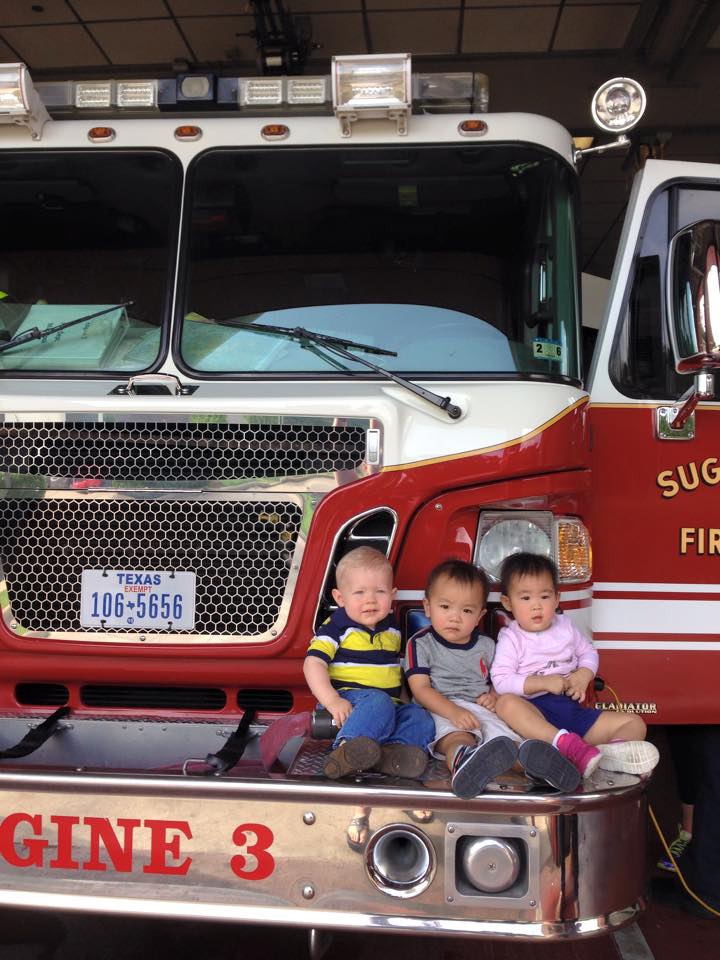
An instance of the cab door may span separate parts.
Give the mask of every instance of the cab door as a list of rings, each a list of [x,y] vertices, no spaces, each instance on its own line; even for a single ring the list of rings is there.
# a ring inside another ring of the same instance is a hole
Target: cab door
[[[693,385],[693,377],[676,374],[670,335],[666,289],[670,240],[679,230],[701,220],[720,219],[720,166],[650,160],[635,181],[588,384],[593,501],[594,590],[592,612],[594,638],[601,655],[601,673],[627,709],[646,715],[646,720],[670,723],[720,723],[717,676],[720,665],[720,398],[718,374],[714,395],[700,402],[682,431],[671,426],[679,398]]]

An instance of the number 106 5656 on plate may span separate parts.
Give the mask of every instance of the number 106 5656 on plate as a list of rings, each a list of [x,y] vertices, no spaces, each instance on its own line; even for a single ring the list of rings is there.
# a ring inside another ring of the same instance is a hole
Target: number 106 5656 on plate
[[[195,574],[186,572],[95,570],[84,570],[82,574],[81,603],[81,626],[88,628],[162,629],[183,630],[193,629],[195,621]]]

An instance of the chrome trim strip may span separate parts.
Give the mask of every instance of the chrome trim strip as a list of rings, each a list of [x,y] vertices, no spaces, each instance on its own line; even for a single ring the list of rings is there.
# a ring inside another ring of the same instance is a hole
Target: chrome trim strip
[[[342,930],[364,930],[411,933],[419,935],[437,934],[442,936],[461,935],[529,941],[571,939],[611,930],[626,924],[642,910],[644,904],[641,899],[626,908],[607,915],[564,922],[519,922],[457,920],[444,918],[422,918],[403,915],[391,916],[312,909],[307,907],[285,908],[198,902],[189,897],[182,900],[163,900],[52,893],[35,890],[0,890],[0,905],[11,907],[24,907],[141,917],[156,917],[220,921],[241,921],[258,924],[309,927]]]
[[[66,423],[100,424],[110,426],[117,424],[131,425],[159,424],[223,424],[234,427],[251,426],[260,427],[277,426],[342,429],[348,425],[366,430],[366,443],[363,461],[354,469],[285,476],[280,474],[271,478],[231,478],[176,482],[185,489],[200,492],[207,490],[263,492],[270,489],[324,494],[343,485],[380,472],[383,465],[383,426],[377,419],[350,418],[269,414],[251,415],[195,412],[175,413],[145,413],[141,411],[83,412],[50,412],[27,412],[0,413],[0,429],[4,425],[11,427],[26,423],[51,424],[60,428]],[[18,490],[27,495],[36,490],[72,490],[73,477],[7,473],[0,473],[5,490]],[[144,489],[148,491],[167,488],[173,481],[167,479],[143,481],[130,487],[128,481],[103,481],[98,490]],[[372,435],[377,457],[375,461],[368,460],[367,434]]]
[[[631,775],[612,774],[614,786],[571,794],[486,793],[473,800],[461,801],[444,789],[396,787],[372,787],[365,784],[327,782],[323,777],[312,781],[279,780],[271,776],[243,779],[191,777],[163,774],[86,773],[74,769],[59,773],[42,773],[0,769],[0,790],[55,791],[74,795],[96,791],[109,795],[136,795],[140,793],[158,797],[177,796],[202,799],[218,797],[329,802],[342,801],[359,805],[388,805],[410,809],[462,810],[463,814],[502,814],[505,820],[511,815],[549,816],[584,812],[589,809],[607,809],[616,803],[624,804],[630,795],[644,793],[646,783]]]
[[[354,524],[378,512],[387,512],[393,517],[393,528],[388,540],[387,555],[390,555],[398,527],[398,514],[394,509],[384,505],[380,505],[352,517],[343,524],[334,537],[327,561],[313,617],[313,623],[316,623],[328,580],[333,559],[339,542],[349,528]]]

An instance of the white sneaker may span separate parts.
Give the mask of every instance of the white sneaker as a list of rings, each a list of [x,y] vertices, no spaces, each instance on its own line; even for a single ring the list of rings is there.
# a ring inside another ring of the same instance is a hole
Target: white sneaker
[[[601,755],[599,763],[600,768],[608,770],[639,775],[651,773],[659,761],[659,751],[652,743],[642,740],[637,741],[614,741],[610,743],[598,745]]]

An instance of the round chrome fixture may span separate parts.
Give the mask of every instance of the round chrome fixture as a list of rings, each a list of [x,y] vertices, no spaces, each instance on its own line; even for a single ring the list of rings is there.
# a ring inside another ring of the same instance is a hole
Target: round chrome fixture
[[[365,866],[370,879],[380,892],[395,898],[410,898],[418,895],[428,888],[434,877],[436,868],[436,858],[434,848],[425,834],[412,826],[399,824],[390,824],[376,831],[371,838],[365,850]]]

